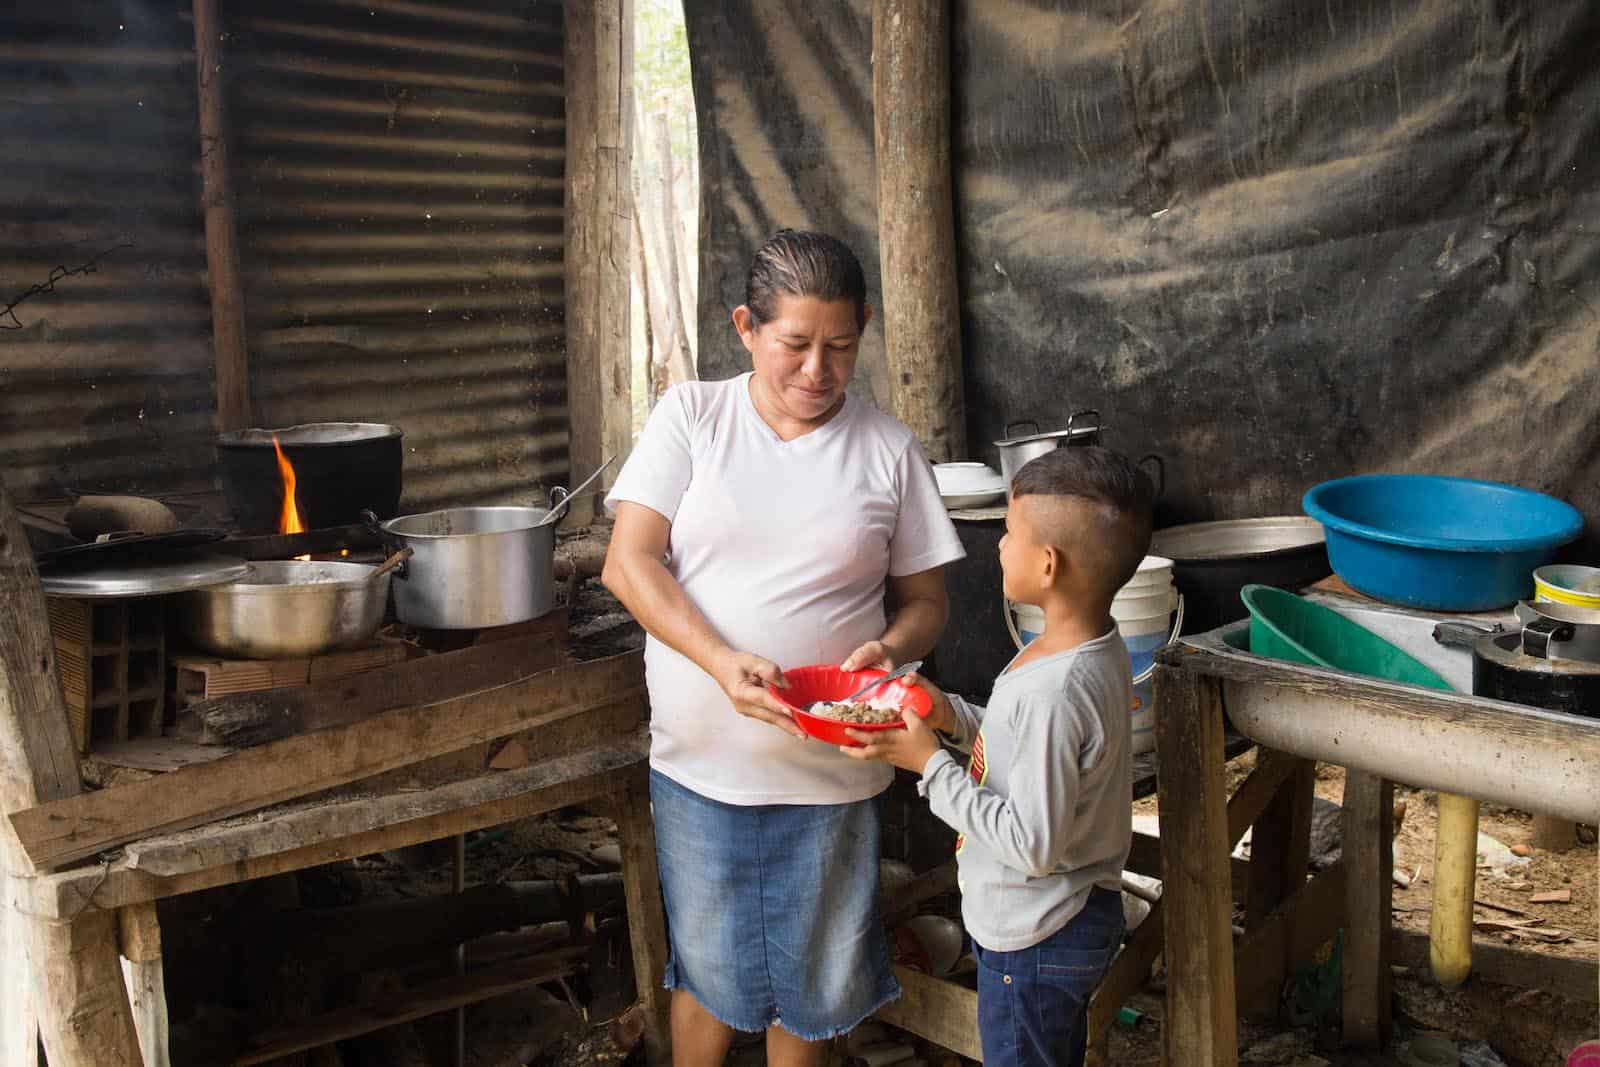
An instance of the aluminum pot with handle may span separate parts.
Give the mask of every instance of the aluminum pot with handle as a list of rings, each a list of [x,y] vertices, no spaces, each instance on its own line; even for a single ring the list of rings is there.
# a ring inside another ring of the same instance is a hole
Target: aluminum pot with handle
[[[1100,443],[1101,421],[1099,411],[1083,410],[1070,414],[1065,430],[1040,432],[1038,424],[1032,420],[1013,421],[1004,427],[1005,438],[993,443],[998,450],[1002,477],[1008,485],[1019,469],[1033,459],[1045,454],[1062,445],[1090,445]],[[1032,426],[1032,432],[1014,435],[1012,430]]]
[[[573,498],[610,464],[610,458],[571,494],[559,487],[552,489],[550,507],[502,506],[461,507],[393,518],[380,524],[373,516],[367,521],[378,529],[389,552],[408,547],[414,551],[410,559],[395,571],[392,587],[396,616],[405,624],[430,629],[479,629],[517,624],[547,613],[555,607],[554,557],[555,525]]]

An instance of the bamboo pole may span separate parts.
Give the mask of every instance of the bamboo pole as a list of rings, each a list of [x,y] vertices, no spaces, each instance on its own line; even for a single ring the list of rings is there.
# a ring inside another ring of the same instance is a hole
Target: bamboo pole
[[[199,109],[200,154],[208,280],[212,317],[218,421],[219,430],[245,429],[253,420],[235,211],[230,172],[221,32],[216,0],[192,0]]]
[[[966,458],[966,440],[950,159],[949,0],[873,0],[873,104],[878,185],[880,258],[887,360],[895,414],[915,432],[932,462]]]

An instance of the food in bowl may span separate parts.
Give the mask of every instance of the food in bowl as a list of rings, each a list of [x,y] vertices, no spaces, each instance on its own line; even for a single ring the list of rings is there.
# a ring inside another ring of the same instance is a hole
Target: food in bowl
[[[845,703],[822,701],[813,702],[806,710],[811,714],[841,722],[856,724],[885,724],[902,721],[899,701],[870,700]]]
[[[873,708],[892,708],[886,719],[875,721],[856,721],[834,718],[831,713],[812,713],[813,705],[835,705],[861,690],[868,683],[884,677],[888,672],[877,668],[846,672],[836,665],[819,664],[784,669],[787,687],[768,687],[769,693],[788,708],[795,722],[806,735],[825,742],[848,747],[860,744],[850,736],[850,731],[874,732],[905,729],[900,711],[908,709],[924,719],[931,712],[932,700],[928,692],[920,687],[904,685],[903,680],[896,680],[871,691],[866,701],[847,701],[846,705],[861,703]]]

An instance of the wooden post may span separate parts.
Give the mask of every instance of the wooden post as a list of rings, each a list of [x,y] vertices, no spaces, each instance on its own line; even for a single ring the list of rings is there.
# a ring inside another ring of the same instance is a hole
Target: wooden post
[[[886,354],[896,416],[915,432],[932,462],[966,459],[966,438],[950,158],[949,0],[873,0],[873,103],[878,191],[880,262]]]
[[[248,427],[253,420],[234,200],[230,173],[222,41],[216,0],[192,0],[199,110],[200,155],[208,284],[211,304],[219,430],[227,431]]]
[[[664,1066],[670,1062],[670,1039],[667,991],[662,987],[667,959],[667,938],[649,796],[647,768],[641,767],[627,787],[617,795],[614,814],[618,825],[623,863],[624,888],[638,997],[644,1010],[646,1052],[650,1064]]]
[[[1158,790],[1161,830],[1163,928],[1167,974],[1164,1056],[1166,1064],[1235,1067],[1238,1061],[1232,940],[1231,847],[1226,790],[1221,681],[1161,665],[1155,673],[1156,735],[1159,767]]]
[[[1343,1025],[1346,1044],[1376,1046],[1384,1039],[1390,1023],[1390,997],[1389,932],[1392,898],[1393,852],[1393,784],[1375,775],[1350,768],[1346,770],[1341,858],[1346,870],[1346,922],[1343,949]]]
[[[29,545],[3,482],[0,478],[0,809],[8,813],[77,794],[81,790],[76,757],[58,684],[45,603]],[[71,921],[56,922],[11,911],[7,919],[9,950],[26,945],[33,1012],[51,1063],[57,1067],[139,1064],[139,1053],[118,959],[115,915],[90,908]],[[16,989],[10,982],[0,995],[6,998],[7,1042],[32,1027],[27,1015],[28,984]],[[30,874],[21,852],[8,836],[1,854],[8,878]]]
[[[588,476],[609,455],[619,460],[600,481],[609,486],[631,444],[631,389],[629,313],[629,251],[633,230],[631,166],[632,114],[632,0],[564,0],[564,74],[566,93],[566,161],[564,270],[570,467],[573,480]],[[603,491],[573,505],[568,523],[582,526],[592,520]]]
[[[1263,815],[1252,825],[1246,929],[1254,930],[1305,884],[1309,865],[1310,833],[1314,799],[1315,769],[1314,762],[1267,749],[1259,749],[1257,767],[1267,760],[1288,760],[1293,768]],[[1256,959],[1254,966],[1268,972],[1261,984],[1276,990],[1295,964],[1292,953],[1294,939],[1291,935],[1282,940],[1284,951],[1278,959]],[[1292,924],[1295,916],[1290,912],[1285,922]],[[1275,998],[1270,1007],[1276,1008]]]

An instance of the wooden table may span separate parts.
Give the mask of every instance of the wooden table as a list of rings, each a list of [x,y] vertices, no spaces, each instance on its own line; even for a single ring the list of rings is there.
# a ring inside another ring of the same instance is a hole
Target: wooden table
[[[40,1027],[58,1050],[53,1067],[130,1062],[135,1018],[146,1067],[167,1062],[156,900],[453,836],[580,803],[606,806],[620,827],[626,901],[638,991],[647,1013],[646,1042],[652,1062],[666,1062],[666,996],[659,986],[667,949],[649,807],[642,655],[632,652],[584,663],[573,663],[439,701],[401,706],[219,755],[152,778],[55,799],[9,813],[14,841],[6,906],[36,931],[35,949],[52,961],[32,976],[58,1009],[41,1015]],[[554,978],[561,958],[531,958],[434,983],[372,1013],[341,1011],[256,1034],[234,1062],[257,1063]],[[404,781],[408,770],[431,760],[459,759],[464,752],[471,770],[416,789]],[[515,738],[526,754],[525,766],[484,771],[486,753],[503,738]],[[132,1006],[123,993],[117,951],[134,970]],[[26,982],[12,993],[26,1001]]]
[[[1261,960],[1285,966],[1305,955],[1343,926],[1343,1020],[1347,1042],[1368,1045],[1381,1041],[1389,1021],[1392,866],[1392,782],[1402,782],[1592,823],[1600,818],[1600,721],[1268,659],[1242,651],[1245,623],[1183,640],[1160,655],[1156,677],[1156,729],[1159,760],[1167,986],[1164,1036],[1166,1063],[1230,1067],[1238,1062],[1236,1007],[1276,974],[1262,975]],[[1236,879],[1230,877],[1229,857],[1242,829],[1234,808],[1264,767],[1277,767],[1298,783],[1318,759],[1347,769],[1342,861],[1307,883],[1302,842],[1309,792],[1302,784],[1273,802],[1253,836],[1247,929],[1237,946],[1231,930]],[[1225,798],[1224,741],[1230,726],[1260,744],[1257,771],[1229,801]],[[1585,988],[1593,995],[1596,981],[1590,967]]]

